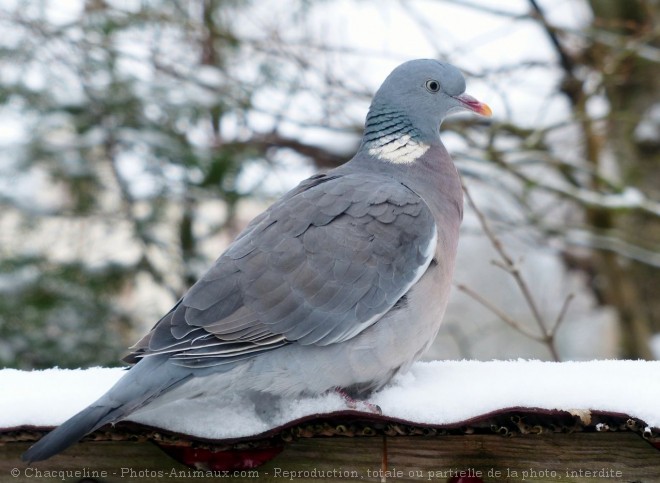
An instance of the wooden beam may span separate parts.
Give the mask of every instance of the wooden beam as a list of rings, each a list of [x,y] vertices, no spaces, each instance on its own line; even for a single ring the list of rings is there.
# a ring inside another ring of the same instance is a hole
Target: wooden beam
[[[638,435],[631,432],[518,434],[508,437],[487,434],[419,436],[323,437],[301,438],[287,444],[282,453],[261,467],[235,474],[217,474],[213,476],[232,476],[224,481],[250,482],[319,481],[405,482],[420,481],[447,482],[452,476],[479,476],[486,481],[509,481],[592,483],[596,481],[650,481],[660,475],[660,456],[658,450]],[[172,460],[156,446],[148,442],[111,441],[107,442],[88,441],[78,444],[56,457],[29,467],[20,461],[20,454],[28,448],[29,443],[8,442],[0,445],[0,480],[18,483],[72,482],[127,483],[176,483],[205,481],[200,474]],[[387,468],[383,468],[384,455],[387,460]]]

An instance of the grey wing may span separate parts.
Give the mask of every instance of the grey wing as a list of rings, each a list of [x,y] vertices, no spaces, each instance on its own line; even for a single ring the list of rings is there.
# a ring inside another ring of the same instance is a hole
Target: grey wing
[[[135,348],[129,360],[153,353],[171,353],[171,358],[183,365],[202,367],[231,362],[291,343],[325,345],[341,342],[353,337],[374,323],[394,306],[427,269],[435,250],[437,231],[431,211],[420,197],[404,185],[388,178],[363,174],[337,177],[316,177],[262,214],[235,241],[213,266]]]

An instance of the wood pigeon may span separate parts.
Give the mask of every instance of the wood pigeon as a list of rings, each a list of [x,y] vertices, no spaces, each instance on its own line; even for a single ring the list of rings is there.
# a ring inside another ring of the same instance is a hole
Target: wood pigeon
[[[403,63],[388,76],[375,95],[367,115],[362,142],[356,155],[341,167],[307,178],[254,219],[207,271],[134,348],[127,361],[135,364],[105,395],[40,440],[22,456],[30,462],[49,458],[98,428],[148,410],[166,409],[168,402],[199,398],[218,398],[225,394],[242,395],[257,402],[319,394],[336,389],[351,397],[363,398],[387,383],[397,372],[405,370],[428,349],[437,334],[448,300],[463,209],[463,196],[459,175],[439,136],[439,128],[446,115],[466,109],[489,117],[491,108],[465,93],[465,79],[456,67],[436,60],[422,59]]]

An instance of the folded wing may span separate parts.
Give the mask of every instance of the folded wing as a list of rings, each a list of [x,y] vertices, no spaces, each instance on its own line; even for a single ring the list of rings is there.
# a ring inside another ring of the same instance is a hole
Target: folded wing
[[[289,343],[324,345],[346,341],[376,322],[394,306],[427,269],[435,251],[437,232],[430,210],[418,195],[401,183],[389,178],[361,173],[357,175],[335,176],[317,176],[309,179],[252,222],[210,269],[134,349],[127,360],[133,362],[146,355],[166,353],[178,364],[191,367],[205,367],[233,362]]]

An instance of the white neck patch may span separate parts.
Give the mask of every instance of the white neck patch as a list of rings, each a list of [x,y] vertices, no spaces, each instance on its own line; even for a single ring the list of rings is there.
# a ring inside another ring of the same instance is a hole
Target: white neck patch
[[[387,135],[366,143],[366,147],[369,154],[379,159],[399,164],[409,164],[414,162],[426,152],[430,146],[413,139],[410,134],[404,134],[399,136],[393,135]]]

